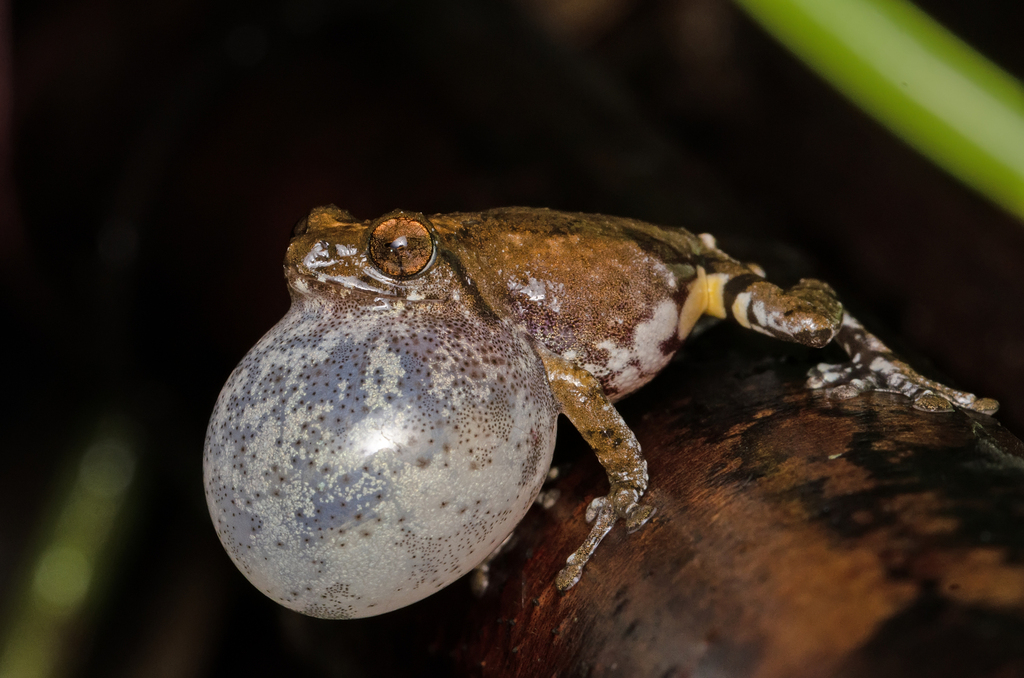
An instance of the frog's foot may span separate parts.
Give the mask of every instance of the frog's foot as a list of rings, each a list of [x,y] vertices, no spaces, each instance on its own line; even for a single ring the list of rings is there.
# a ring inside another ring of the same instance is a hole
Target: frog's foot
[[[566,560],[567,564],[556,576],[556,586],[560,592],[565,592],[579,581],[584,566],[589,560],[602,540],[612,528],[620,517],[626,520],[627,532],[631,533],[641,528],[655,514],[656,508],[637,504],[640,492],[626,487],[613,487],[608,496],[595,498],[587,508],[586,519],[588,523],[595,523],[581,546]]]
[[[988,398],[979,398],[973,394],[956,390],[924,377],[898,358],[876,337],[868,332],[849,314],[844,314],[842,326],[835,338],[852,358],[848,363],[836,364],[822,363],[808,372],[808,388],[823,389],[832,397],[847,399],[869,390],[901,393],[911,399],[915,409],[930,412],[952,412],[958,407],[992,415],[999,409],[998,401]]]

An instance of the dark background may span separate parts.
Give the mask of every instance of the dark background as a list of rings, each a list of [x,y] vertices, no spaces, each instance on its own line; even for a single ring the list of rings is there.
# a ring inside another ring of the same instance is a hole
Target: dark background
[[[114,416],[131,430],[140,458],[105,586],[63,633],[61,663],[71,675],[312,675],[316,670],[293,617],[249,587],[221,551],[207,518],[200,473],[204,427],[220,386],[235,363],[288,306],[280,265],[292,225],[312,206],[333,202],[365,219],[399,207],[430,213],[518,204],[615,214],[717,233],[722,244],[791,278],[811,272],[832,282],[855,310],[927,372],[1004,404],[999,419],[1014,432],[1024,431],[1023,225],[947,177],[835,94],[725,0],[320,1],[52,0],[3,4],[0,70],[0,291],[4,442],[0,450],[0,611],[11,609],[66,469],[100,422]],[[1011,73],[1024,77],[1024,5],[1015,0],[974,3],[928,0],[917,3]],[[417,651],[396,638],[392,650],[420,667]],[[429,669],[446,670],[443,655]]]

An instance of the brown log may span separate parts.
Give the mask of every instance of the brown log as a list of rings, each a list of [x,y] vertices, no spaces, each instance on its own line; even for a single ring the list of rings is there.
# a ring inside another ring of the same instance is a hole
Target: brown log
[[[640,439],[649,462],[651,485],[648,500],[659,508],[653,522],[631,536],[619,525],[602,543],[579,583],[563,596],[553,586],[554,575],[588,531],[583,516],[588,500],[607,491],[603,472],[579,441],[566,440],[572,469],[552,485],[562,494],[551,510],[535,507],[517,529],[512,546],[492,563],[490,588],[480,601],[470,600],[462,582],[419,606],[374,620],[328,625],[292,620],[307,651],[336,667],[352,652],[339,643],[364,647],[364,659],[383,654],[369,645],[398,637],[410,667],[429,656],[442,667],[451,657],[461,674],[509,676],[763,676],[1024,676],[1024,446],[990,417],[964,413],[930,414],[914,411],[901,395],[876,393],[838,402],[803,387],[803,373],[821,355],[742,335],[739,329],[722,327],[695,343],[691,353],[621,408]]]

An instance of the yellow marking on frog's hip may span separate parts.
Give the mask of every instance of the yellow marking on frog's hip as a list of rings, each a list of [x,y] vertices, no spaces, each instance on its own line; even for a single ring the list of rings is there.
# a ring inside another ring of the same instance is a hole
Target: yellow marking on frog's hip
[[[744,292],[737,295],[732,305],[731,310],[732,314],[739,324],[745,328],[750,329],[751,325],[748,318],[748,310],[751,299],[751,292]]]
[[[689,335],[699,318],[706,312],[708,304],[708,294],[707,277],[703,267],[699,266],[696,269],[696,276],[690,283],[686,299],[680,311],[678,326],[678,337],[682,339]]]
[[[723,273],[714,273],[706,277],[707,285],[707,306],[705,313],[714,317],[725,319],[727,316],[727,311],[724,304],[724,289],[726,284],[730,279],[730,275]]]

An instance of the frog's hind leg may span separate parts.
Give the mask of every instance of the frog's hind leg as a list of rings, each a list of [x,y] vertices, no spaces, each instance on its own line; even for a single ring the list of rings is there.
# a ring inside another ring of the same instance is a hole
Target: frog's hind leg
[[[872,390],[902,393],[912,400],[915,409],[931,412],[952,412],[956,406],[986,414],[994,414],[999,408],[998,402],[989,398],[979,398],[973,394],[956,390],[926,378],[915,371],[905,362],[897,358],[889,348],[847,313],[835,339],[852,359],[848,363],[834,364],[821,363],[808,373],[809,388],[826,388],[832,397],[849,398],[866,391]]]
[[[808,387],[827,388],[829,395],[845,399],[870,390],[902,393],[911,399],[916,409],[932,412],[952,411],[956,406],[991,415],[999,408],[996,401],[953,389],[923,377],[894,355],[892,351],[844,310],[830,286],[818,280],[804,279],[788,290],[783,290],[764,280],[760,273],[730,258],[714,249],[708,259],[706,276],[707,314],[722,318],[730,317],[744,327],[781,339],[820,348],[835,339],[852,359],[844,364],[820,364],[809,372]]]

